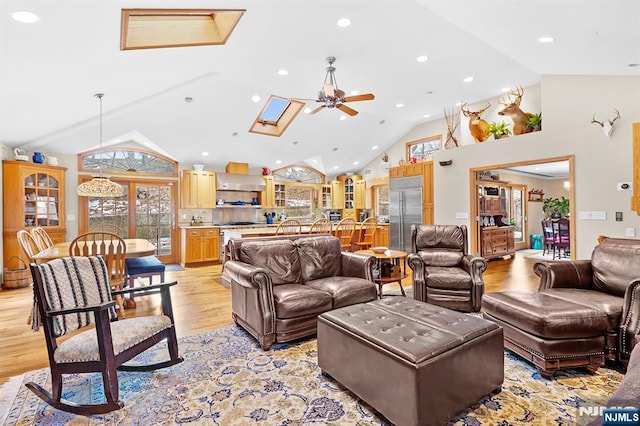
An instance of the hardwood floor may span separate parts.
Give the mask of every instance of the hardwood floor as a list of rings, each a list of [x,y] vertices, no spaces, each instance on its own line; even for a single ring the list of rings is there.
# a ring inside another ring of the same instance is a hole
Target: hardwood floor
[[[221,284],[221,265],[212,265],[165,273],[167,281],[177,280],[179,285],[172,287],[172,297],[178,337],[192,335],[213,329],[232,325],[230,290]],[[32,288],[20,289],[0,290],[0,385],[6,382],[8,378],[35,369],[48,367],[48,357],[42,332],[34,333],[27,324],[32,302]],[[504,290],[513,290],[534,291],[538,286],[538,281],[533,271],[534,260],[528,259],[521,255],[516,255],[515,259],[490,261],[484,276],[486,292],[494,292]],[[126,311],[128,317],[156,314],[160,311],[159,296],[136,299],[137,307]],[[402,282],[406,286],[411,286],[411,277]],[[385,285],[385,292],[393,289],[393,285]]]

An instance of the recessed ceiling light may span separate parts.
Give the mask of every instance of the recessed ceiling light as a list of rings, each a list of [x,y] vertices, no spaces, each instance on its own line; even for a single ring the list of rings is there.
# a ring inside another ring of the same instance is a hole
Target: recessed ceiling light
[[[456,106],[461,106],[462,104],[462,102],[458,102],[457,104],[456,102]]]
[[[399,103],[395,105],[397,107],[395,108],[400,108],[404,107],[404,104],[403,103]]]
[[[542,36],[544,37],[539,37],[538,40],[541,43],[551,43],[555,41],[556,40],[552,37],[546,36]]]
[[[305,115],[306,114],[308,114],[312,111],[310,107],[306,107],[304,110]]]
[[[381,125],[385,124],[387,122],[384,120],[380,120],[379,123]]]
[[[428,61],[429,57],[425,55],[421,55],[416,58],[417,62],[421,63],[424,62]]]
[[[466,83],[472,82],[475,79],[472,77],[467,77],[462,80]]]
[[[333,150],[333,151],[337,151],[338,149],[338,147],[334,147]]]
[[[281,164],[282,162],[282,160],[276,160],[275,163],[277,164]]]
[[[345,115],[341,115],[339,119],[342,121],[346,120],[347,117]]]
[[[631,63],[627,65],[629,66],[627,67],[636,67],[640,66],[640,63]]]
[[[333,167],[334,170],[338,169],[338,166],[337,165]]]
[[[12,17],[15,21],[23,23],[34,23],[38,21],[39,21],[39,16],[34,13],[26,11],[19,11],[12,13]]]
[[[288,71],[285,69],[279,69],[278,72],[279,75],[283,76],[288,75]]]
[[[188,96],[184,98],[185,102],[189,103],[193,101],[193,98]]]
[[[252,101],[255,102],[259,102],[260,100],[260,96],[256,94],[254,94],[251,98]]]
[[[205,151],[201,152],[201,155],[204,156],[208,156],[209,154],[209,152]]]
[[[353,89],[350,93],[350,95],[358,95],[359,93],[358,91],[354,90]]]
[[[351,22],[349,18],[342,18],[337,21],[337,25],[340,27],[344,28],[350,26]]]
[[[501,92],[506,93],[504,92],[509,92],[511,89],[508,87],[503,87],[501,90]]]
[[[232,135],[234,137],[236,137],[240,134],[237,132],[233,132]]]
[[[430,114],[425,114],[424,113],[423,118],[430,118]]]
[[[372,148],[372,150],[377,150],[378,148],[377,144],[376,146],[375,144]]]
[[[358,165],[359,163],[359,161],[354,161],[353,165]]]
[[[293,141],[292,144],[294,145],[296,145],[300,142],[298,141]]]
[[[319,162],[315,159],[312,159],[313,164],[314,163],[318,163]]]

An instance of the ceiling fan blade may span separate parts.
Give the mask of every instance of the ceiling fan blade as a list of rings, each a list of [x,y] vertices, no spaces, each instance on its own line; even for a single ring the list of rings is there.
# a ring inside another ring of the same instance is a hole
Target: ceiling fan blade
[[[355,110],[343,104],[337,104],[336,107],[345,113],[351,116],[354,116],[358,114],[358,111]]]
[[[295,100],[303,102],[319,102],[319,100],[318,99],[304,98],[287,98],[290,100]]]
[[[374,94],[369,93],[369,94],[356,95],[343,98],[345,102],[352,102],[359,101],[372,100],[375,98]]]
[[[315,114],[321,110],[323,107],[324,109],[326,105],[322,105],[318,107],[309,113],[309,115]]]
[[[330,97],[334,97],[335,95],[334,87],[331,84],[325,83],[323,85],[323,90],[326,96]]]

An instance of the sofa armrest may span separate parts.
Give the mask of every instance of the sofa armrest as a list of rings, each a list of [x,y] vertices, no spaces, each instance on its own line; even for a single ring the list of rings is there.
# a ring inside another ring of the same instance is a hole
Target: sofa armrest
[[[593,272],[590,260],[576,260],[573,261],[537,262],[534,266],[534,271],[540,278],[540,283],[538,291],[551,288],[566,288],[589,289],[593,289]]]
[[[627,360],[634,346],[640,341],[640,278],[632,283],[626,290],[624,300],[623,311],[620,328],[619,337],[620,341],[619,343],[620,359]]]
[[[471,275],[474,284],[482,283],[482,274],[487,268],[487,262],[484,258],[477,256],[469,255],[465,255],[462,259],[462,269]]]
[[[372,270],[376,260],[374,256],[370,256],[352,253],[350,252],[342,252],[341,257],[341,276],[358,277],[373,282],[373,274]]]
[[[244,287],[257,290],[269,288],[270,292],[272,285],[271,279],[265,270],[261,268],[239,261],[230,260],[224,264],[223,277],[230,282],[233,282]]]
[[[426,301],[426,283],[425,264],[423,258],[419,254],[415,253],[411,253],[408,257],[408,264],[412,271],[412,284],[414,295],[415,300]]]

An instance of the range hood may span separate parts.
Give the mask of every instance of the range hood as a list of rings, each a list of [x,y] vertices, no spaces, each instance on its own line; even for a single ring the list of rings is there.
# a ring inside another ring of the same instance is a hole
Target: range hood
[[[265,190],[266,186],[261,176],[257,175],[234,174],[226,173],[216,173],[217,181],[217,190],[242,191],[248,191],[252,192]]]

